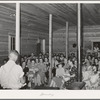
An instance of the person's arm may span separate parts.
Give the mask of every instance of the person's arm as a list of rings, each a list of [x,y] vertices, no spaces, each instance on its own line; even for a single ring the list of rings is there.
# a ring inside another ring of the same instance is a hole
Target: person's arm
[[[23,70],[21,66],[16,66],[18,67],[19,77],[20,83],[23,84],[25,83],[25,78]]]
[[[66,74],[65,72],[64,77],[70,77],[70,74]]]
[[[69,76],[71,77],[75,77],[75,74],[71,75]]]
[[[56,76],[59,77],[59,72],[57,68],[56,71]]]
[[[87,81],[91,79],[88,78],[84,79],[84,77],[82,81]]]
[[[25,84],[26,80],[24,75],[23,77],[20,78],[20,82],[23,84]]]

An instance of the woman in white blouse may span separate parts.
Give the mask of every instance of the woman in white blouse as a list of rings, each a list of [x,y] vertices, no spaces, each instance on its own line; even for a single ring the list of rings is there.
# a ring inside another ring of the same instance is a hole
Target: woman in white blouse
[[[56,71],[56,75],[52,80],[50,86],[51,87],[57,87],[62,88],[63,84],[64,84],[63,77],[65,73],[65,71],[63,67],[63,64],[58,64],[57,67]]]

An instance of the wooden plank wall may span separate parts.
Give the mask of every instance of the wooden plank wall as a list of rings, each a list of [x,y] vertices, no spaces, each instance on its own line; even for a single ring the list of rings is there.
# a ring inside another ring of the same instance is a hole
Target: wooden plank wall
[[[38,38],[45,39],[46,39],[46,52],[48,52],[48,41],[49,43],[48,37],[49,39],[48,33],[46,33],[38,31],[28,30],[30,29],[24,28],[22,26],[21,31],[21,54],[24,55],[28,55],[32,53],[33,51],[35,54],[36,50],[36,46],[37,40]],[[4,58],[5,59],[8,55],[8,34],[10,33],[15,34],[15,23],[8,22],[4,21],[0,21],[0,64],[2,64]],[[84,49],[87,50],[88,48],[92,49],[92,42],[95,41],[100,40],[100,26],[92,26],[90,27],[84,27],[84,33],[85,37],[84,44]],[[53,33],[53,52],[56,53],[61,52],[65,53],[65,28],[63,29],[57,30],[57,31]],[[77,49],[73,48],[72,44],[75,43],[76,43],[76,37],[75,39],[76,33],[76,29],[73,27],[72,26],[69,30],[69,51],[72,52],[76,52],[76,50]]]
[[[46,41],[46,50],[48,53],[48,44],[49,40],[48,37],[49,39],[48,33],[32,31],[27,28],[25,28],[21,27],[21,55],[29,55],[33,52],[34,53],[36,53],[36,46],[37,40],[38,38],[43,39],[47,40]],[[13,35],[15,35],[15,23],[12,23],[7,21],[7,22],[0,20],[0,67],[3,63],[3,60],[8,57],[8,48],[9,40],[8,42],[9,33]]]
[[[83,29],[83,34],[84,38],[83,36],[84,40],[83,45],[84,52],[88,49],[92,49],[92,42],[95,41],[100,41],[100,26],[85,26]],[[57,31],[53,33],[53,52],[56,53],[64,53],[65,55],[65,28],[58,30]],[[76,35],[76,28],[74,27],[70,27],[69,30],[69,53],[73,53],[72,52],[76,53],[77,52],[77,48],[73,48],[73,44],[76,43],[77,45],[77,41],[75,40],[77,40]]]
[[[3,60],[3,59],[7,58],[8,54],[8,42],[9,44],[8,39],[8,34],[10,33],[14,34],[15,33],[14,28],[15,28],[15,24],[13,23],[0,20],[0,66],[2,64]]]
[[[46,41],[46,50],[48,53],[48,37],[49,37],[47,32],[46,35],[42,35],[45,33],[33,32],[35,31],[31,32],[27,31],[29,30],[26,31],[22,30],[21,35],[21,54],[24,55],[29,55],[33,52],[34,53],[36,53],[36,48],[37,40],[38,38],[43,39],[47,40]],[[40,34],[40,35],[39,36],[39,34]]]
[[[45,39],[46,43],[46,52],[48,52],[48,43],[49,39],[47,38],[49,38],[48,33],[39,32],[37,31],[38,32],[28,30],[27,28],[27,30],[23,29],[21,31],[21,54],[24,55],[29,55],[33,52],[35,55],[36,53],[36,46],[38,38],[43,39]],[[45,34],[45,35],[44,36],[44,34]]]

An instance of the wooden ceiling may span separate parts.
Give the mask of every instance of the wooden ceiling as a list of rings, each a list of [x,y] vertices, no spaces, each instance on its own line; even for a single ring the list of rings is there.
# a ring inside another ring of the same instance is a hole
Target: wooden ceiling
[[[76,26],[77,24],[77,4],[53,4],[35,4],[29,3],[31,4],[21,4],[21,26],[31,31],[33,30],[36,31],[48,32],[49,18],[49,14],[52,14],[53,16],[53,31],[60,29],[66,26],[66,21],[70,22],[69,23],[69,26]],[[100,4],[82,4],[82,22],[84,26],[95,25],[100,25]],[[15,14],[16,6],[15,4],[7,3],[8,4],[1,3],[0,6],[0,20],[5,21],[7,21],[11,23],[15,23]]]
[[[21,14],[25,17],[26,15],[26,24],[28,23],[29,26],[33,28],[34,26],[34,29],[41,30],[45,30],[43,31],[48,32],[49,18],[49,14],[52,14],[53,16],[53,30],[56,30],[65,26],[66,25],[66,21],[70,21],[69,25],[70,24],[71,25],[75,25],[76,23],[76,19],[75,15],[77,13],[75,13],[76,11],[72,9],[68,6],[65,5],[67,4],[22,4],[21,7],[22,12]],[[72,6],[74,9],[75,5],[74,5],[69,5]],[[23,17],[22,21],[24,19]],[[67,9],[68,9],[68,10],[64,10]],[[67,11],[69,10],[69,12]],[[73,20],[72,18],[73,16]]]

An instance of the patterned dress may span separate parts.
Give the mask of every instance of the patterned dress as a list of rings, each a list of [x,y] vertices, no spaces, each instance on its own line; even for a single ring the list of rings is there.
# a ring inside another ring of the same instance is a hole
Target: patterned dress
[[[65,83],[65,87],[67,87],[71,85],[72,83],[77,81],[77,69],[74,65],[70,70],[70,75],[76,74],[74,75],[76,76],[69,78],[71,79],[66,82]]]

